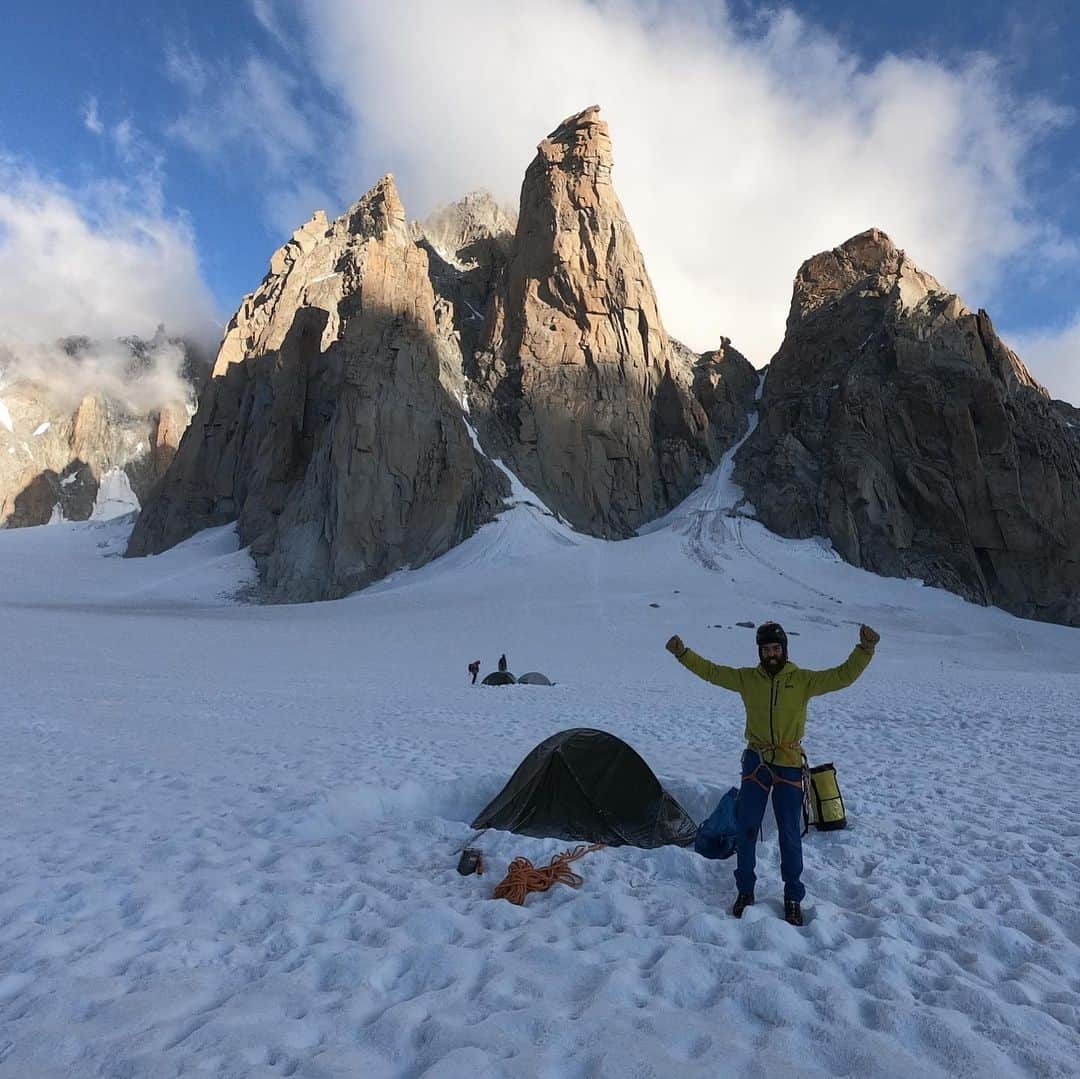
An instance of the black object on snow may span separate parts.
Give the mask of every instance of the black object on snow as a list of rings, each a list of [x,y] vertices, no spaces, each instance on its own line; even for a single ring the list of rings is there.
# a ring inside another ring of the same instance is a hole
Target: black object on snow
[[[515,684],[517,681],[513,675],[505,671],[498,671],[488,674],[482,681],[482,685],[504,685]]]
[[[612,734],[596,729],[578,728],[560,732],[543,741],[524,759],[500,794],[472,822],[473,829],[493,828],[531,836],[651,848],[671,844],[687,846],[694,842],[697,826],[674,798],[664,790],[648,765],[630,746]]]
[[[482,851],[477,848],[467,847],[462,850],[457,869],[458,873],[462,875],[470,875],[479,871],[482,865]]]
[[[518,683],[525,684],[550,686],[554,684],[543,674],[539,672],[528,672],[517,679]]]

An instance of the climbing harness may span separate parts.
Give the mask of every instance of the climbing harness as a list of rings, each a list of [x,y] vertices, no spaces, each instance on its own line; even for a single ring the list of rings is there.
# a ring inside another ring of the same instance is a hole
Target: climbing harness
[[[588,845],[582,845],[555,856],[549,865],[537,868],[525,857],[517,857],[510,863],[506,877],[496,887],[493,894],[494,899],[504,898],[517,905],[524,905],[529,892],[544,892],[555,884],[562,883],[578,888],[583,882],[583,878],[569,868],[569,863],[578,860],[586,854],[604,848],[604,843]]]
[[[768,772],[772,784],[782,784],[799,789],[802,795],[803,837],[808,833],[811,816],[811,772],[806,754],[800,742],[766,744],[759,747],[748,747],[747,752],[755,753],[758,758],[758,763],[749,774],[742,775],[742,781],[752,781],[768,794],[770,788],[758,778],[758,772],[763,768]],[[765,762],[764,757],[765,752],[771,752],[775,763],[775,754],[777,750],[799,751],[802,760],[800,781],[790,780],[777,774],[774,768],[779,766]]]

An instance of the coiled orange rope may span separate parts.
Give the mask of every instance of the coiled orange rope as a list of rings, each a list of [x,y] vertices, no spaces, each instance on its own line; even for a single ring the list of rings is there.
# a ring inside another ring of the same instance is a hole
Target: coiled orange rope
[[[604,844],[598,843],[588,846],[582,845],[555,856],[549,865],[537,868],[525,857],[517,857],[510,863],[506,877],[496,887],[493,894],[494,899],[504,898],[517,905],[523,905],[529,892],[544,892],[555,884],[562,883],[578,888],[583,882],[583,878],[569,868],[569,863],[578,860],[586,854],[603,848]]]

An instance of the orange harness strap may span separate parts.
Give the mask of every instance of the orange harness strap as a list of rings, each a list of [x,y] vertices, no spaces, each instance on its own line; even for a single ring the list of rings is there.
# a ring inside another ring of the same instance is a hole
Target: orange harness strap
[[[772,751],[781,750],[798,750],[802,756],[805,764],[806,759],[801,743],[795,742],[791,743],[781,743],[766,745],[759,748],[747,747],[759,757],[759,763],[750,774],[741,776],[743,781],[750,780],[754,782],[764,790],[768,791],[768,787],[759,779],[757,773],[764,767],[769,774],[773,783],[781,783],[803,789],[802,781],[795,781],[786,779],[776,774],[773,767],[781,767],[764,761],[764,753]]]
[[[763,767],[770,773],[772,784],[784,784],[792,786],[802,791],[803,785],[801,781],[796,781],[787,779],[776,774],[771,766],[763,762],[759,762],[758,766],[750,774],[741,776],[743,781],[751,781],[758,785],[763,790],[767,792],[771,789],[759,779],[757,773]]]
[[[807,757],[800,742],[766,745],[759,748],[747,747],[759,757],[759,763],[750,774],[741,776],[742,781],[752,781],[768,794],[771,789],[758,778],[758,773],[763,766],[769,774],[772,784],[785,784],[796,788],[802,793],[804,826],[802,835],[806,835],[809,826],[810,814],[809,789],[809,767]],[[770,765],[764,761],[764,753],[778,749],[798,750],[802,757],[801,777],[799,781],[789,780],[778,775],[774,769],[775,765]]]

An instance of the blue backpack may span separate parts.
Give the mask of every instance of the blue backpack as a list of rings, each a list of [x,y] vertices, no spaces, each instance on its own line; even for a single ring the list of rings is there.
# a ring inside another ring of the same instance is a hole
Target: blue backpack
[[[738,788],[732,787],[721,799],[715,810],[700,826],[695,836],[694,847],[696,852],[707,858],[714,859],[726,859],[735,853],[737,840],[737,804]]]

